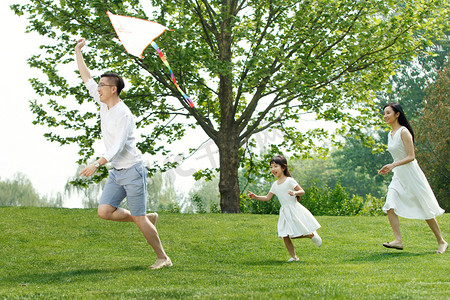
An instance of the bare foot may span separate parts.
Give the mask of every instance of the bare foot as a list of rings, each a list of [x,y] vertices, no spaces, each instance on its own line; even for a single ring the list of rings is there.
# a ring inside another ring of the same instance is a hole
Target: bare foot
[[[438,250],[436,252],[440,254],[445,253],[448,247],[448,243],[444,241],[444,243],[440,244],[438,244]]]
[[[158,221],[158,215],[155,211],[155,213],[150,213],[146,215],[149,221],[150,221],[155,227]]]

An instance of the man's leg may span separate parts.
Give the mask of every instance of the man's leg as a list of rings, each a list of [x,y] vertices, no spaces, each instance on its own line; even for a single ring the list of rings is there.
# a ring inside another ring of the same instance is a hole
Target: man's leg
[[[129,206],[133,221],[134,221],[141,231],[148,243],[153,249],[157,256],[157,261],[149,268],[156,269],[172,266],[172,262],[165,252],[162,245],[156,228],[152,222],[151,223],[147,214],[146,216],[146,209],[147,193],[146,188],[147,170],[143,164],[138,164],[126,172],[126,184],[124,179],[124,188],[126,191]]]
[[[159,235],[154,225],[150,222],[146,216],[133,216],[132,218],[141,231],[148,243],[154,250],[156,254],[158,259],[162,259],[164,260],[169,259],[165,252],[163,248],[160,240]]]
[[[103,219],[108,220],[123,222],[134,222],[134,221],[131,215],[130,211],[127,210],[122,208],[117,208],[113,206],[106,204],[100,204],[98,208],[98,216]]]
[[[130,211],[122,208],[117,208],[107,204],[103,204],[98,206],[98,216],[103,219],[121,222],[135,222],[131,215]],[[153,225],[157,225],[156,224],[158,220],[158,214],[156,213],[150,213],[146,215],[146,217]]]

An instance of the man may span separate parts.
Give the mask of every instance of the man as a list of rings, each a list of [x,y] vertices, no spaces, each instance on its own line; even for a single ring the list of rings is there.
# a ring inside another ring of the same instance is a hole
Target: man
[[[124,81],[119,75],[112,73],[106,73],[102,75],[98,85],[93,79],[85,63],[81,50],[85,44],[85,39],[79,39],[75,48],[77,65],[82,79],[91,95],[100,106],[101,127],[106,153],[99,159],[82,170],[79,174],[88,177],[94,174],[99,167],[109,162],[115,167],[109,172],[109,176],[101,197],[98,209],[98,216],[103,219],[122,222],[134,222],[139,228],[147,241],[154,250],[157,256],[157,261],[149,268],[156,269],[172,266],[172,262],[163,249],[156,227],[158,217],[157,213],[146,215],[146,187],[147,171],[142,159],[142,153],[136,148],[134,135],[135,123],[129,109],[119,97],[120,92],[124,87]],[[120,203],[127,196],[130,211],[119,207]]]

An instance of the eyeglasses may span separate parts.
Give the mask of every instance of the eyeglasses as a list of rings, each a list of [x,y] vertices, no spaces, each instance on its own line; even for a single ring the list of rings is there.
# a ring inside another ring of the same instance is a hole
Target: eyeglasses
[[[100,84],[97,86],[100,88],[106,86],[116,86],[114,85]]]

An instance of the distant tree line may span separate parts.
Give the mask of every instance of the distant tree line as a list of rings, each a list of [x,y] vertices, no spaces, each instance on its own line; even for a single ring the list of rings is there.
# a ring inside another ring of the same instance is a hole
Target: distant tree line
[[[63,196],[58,193],[55,197],[51,197],[47,196],[41,197],[37,191],[36,191],[31,182],[24,174],[18,173],[13,176],[13,179],[8,179],[0,180],[0,206],[25,206],[48,207],[62,207],[63,203]]]

